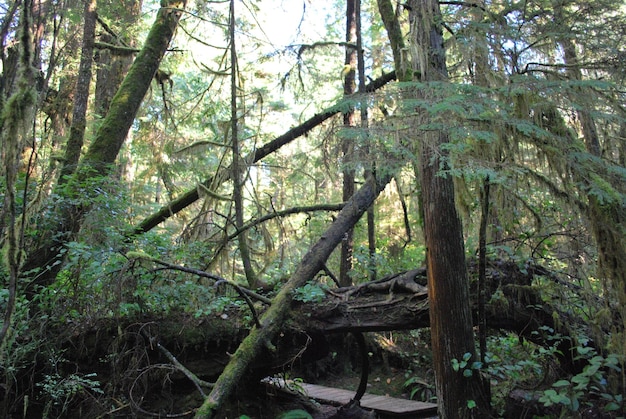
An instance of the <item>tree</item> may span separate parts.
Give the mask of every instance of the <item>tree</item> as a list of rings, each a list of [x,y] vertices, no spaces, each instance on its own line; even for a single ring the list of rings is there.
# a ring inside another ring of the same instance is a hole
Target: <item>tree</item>
[[[374,2],[280,2],[292,10],[276,32],[269,17],[280,12],[271,2],[234,9],[240,2],[195,2],[193,9],[166,1],[142,52],[131,41],[144,38],[138,20],[155,2],[124,2],[98,1],[97,21],[92,2],[0,2],[3,177],[0,181],[3,259],[0,269],[0,306],[4,311],[0,350],[4,415],[62,415],[90,410],[102,416],[112,400],[131,400],[115,412],[132,415],[151,405],[153,377],[181,370],[205,398],[206,381],[221,375],[198,415],[216,415],[230,397],[248,398],[235,390],[249,371],[275,372],[263,359],[281,360],[294,327],[316,339],[325,333],[431,327],[441,417],[489,415],[487,388],[480,375],[495,383],[497,404],[521,381],[498,372],[523,365],[547,374],[545,393],[524,393],[542,415],[574,415],[586,401],[607,412],[623,408],[623,274],[624,139],[622,28],[626,27],[620,6],[608,0],[584,3],[567,0],[535,0],[515,3],[410,1],[405,4],[377,0],[379,15],[370,11]],[[229,366],[182,370],[181,364],[215,356]],[[350,247],[332,250],[347,237],[354,242],[358,263],[348,267]],[[481,325],[481,360],[476,357],[471,326]],[[375,199],[378,217],[365,223],[356,222]],[[232,346],[211,350],[188,351],[217,340]],[[414,331],[401,338],[413,346],[422,340]],[[358,70],[358,91],[353,72],[342,78],[341,65]],[[503,355],[502,346],[516,349],[487,363],[489,351]],[[377,301],[363,301],[373,289],[384,292]],[[335,288],[337,270],[344,285],[354,280],[355,287]],[[152,44],[157,26],[166,27],[160,41]],[[23,28],[29,28],[33,41],[21,42]],[[89,88],[93,57],[96,90]],[[589,379],[583,395],[576,380]],[[372,273],[385,280],[362,283]],[[389,188],[380,192],[392,177],[399,188]],[[138,55],[123,85],[121,76]],[[410,234],[412,228],[424,230],[424,238]],[[79,355],[68,348],[83,341]],[[383,24],[390,42],[380,42]],[[344,34],[343,19],[356,35]],[[366,248],[378,264],[367,264]],[[157,414],[181,413],[174,406]],[[166,41],[178,26],[176,42]],[[341,115],[355,117],[344,127]],[[479,269],[470,255],[479,251]],[[252,329],[233,357],[233,350]]]
[[[343,85],[344,96],[349,96],[355,93],[356,87],[357,51],[355,47],[357,32],[356,20],[358,19],[356,15],[357,8],[355,3],[360,0],[346,0],[346,40],[344,70],[344,87]],[[350,137],[341,139],[341,144],[343,163],[343,184],[342,197],[344,202],[348,200],[354,193],[355,172],[354,168],[355,150],[355,142]],[[350,228],[341,244],[339,283],[343,286],[348,286],[353,282],[349,276],[352,268],[352,263],[354,240],[354,230]],[[343,124],[348,129],[355,127],[355,109],[351,109],[343,115]]]
[[[196,418],[210,418],[215,416],[243,377],[252,363],[264,347],[272,347],[272,341],[280,331],[289,315],[295,289],[302,286],[323,268],[324,263],[343,238],[348,229],[352,228],[386,185],[392,177],[388,176],[378,179],[372,177],[368,178],[362,187],[355,193],[317,243],[311,247],[288,282],[283,285],[280,291],[273,300],[270,307],[240,345],[216,382],[210,393],[196,413]]]
[[[63,159],[63,165],[60,174],[60,180],[61,184],[65,183],[69,177],[76,169],[81,153],[84,140],[86,125],[86,118],[89,95],[89,87],[91,82],[92,74],[91,70],[92,66],[95,37],[96,21],[96,0],[92,0],[85,3],[84,16],[84,27],[82,45],[81,58],[76,85],[74,93],[74,104],[72,122],[70,129],[70,133],[65,148],[65,155]]]
[[[109,110],[100,127],[94,140],[83,157],[74,177],[69,182],[68,188],[59,190],[61,200],[55,210],[55,214],[45,217],[54,223],[43,228],[43,234],[33,250],[29,251],[23,267],[23,271],[38,271],[37,281],[31,282],[31,287],[50,284],[61,267],[64,245],[78,232],[84,215],[90,208],[89,201],[94,198],[99,183],[109,174],[145,94],[149,87],[173,35],[185,5],[185,1],[172,1],[163,5],[141,51],[112,101]]]
[[[4,184],[6,188],[0,219],[0,233],[6,236],[6,241],[3,245],[6,259],[3,263],[8,280],[6,285],[8,294],[2,326],[0,330],[0,351],[6,351],[5,339],[12,325],[12,320],[18,296],[18,282],[20,271],[20,253],[24,232],[18,223],[18,214],[20,210],[17,206],[16,185],[20,163],[21,149],[27,141],[28,135],[29,121],[36,102],[36,94],[33,87],[34,79],[34,71],[32,67],[33,50],[30,30],[31,20],[31,1],[23,1],[22,10],[19,28],[19,70],[17,77],[16,90],[3,105],[0,117],[0,142],[2,146],[1,153],[4,165]]]
[[[466,270],[464,242],[461,222],[456,210],[453,178],[445,173],[450,167],[446,160],[448,156],[444,147],[449,141],[445,130],[424,131],[418,141],[423,206],[424,210],[424,232],[427,251],[428,287],[429,293],[433,357],[439,405],[439,416],[443,418],[470,417],[484,417],[489,411],[488,401],[484,395],[484,384],[480,375],[476,373],[468,377],[462,371],[453,369],[453,361],[462,359],[477,360],[472,329],[472,315],[469,303],[469,282]],[[425,86],[417,89],[417,97],[433,104],[442,98],[430,84],[446,82],[448,77],[440,11],[438,1],[422,1],[410,2],[411,40],[413,51],[420,51],[412,57],[412,68],[420,74],[419,79]],[[419,125],[430,123],[422,113],[418,111]]]

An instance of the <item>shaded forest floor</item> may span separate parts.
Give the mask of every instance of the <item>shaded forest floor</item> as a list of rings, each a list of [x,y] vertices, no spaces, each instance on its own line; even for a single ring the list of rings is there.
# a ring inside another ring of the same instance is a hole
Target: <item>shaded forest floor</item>
[[[172,417],[191,417],[210,390],[208,383],[215,382],[249,330],[250,320],[245,305],[229,303],[215,311],[198,316],[188,313],[140,313],[135,316],[83,319],[79,321],[53,322],[50,316],[44,317],[32,340],[16,342],[24,353],[14,352],[16,361],[33,363],[12,381],[0,388],[5,411],[18,417]],[[272,350],[259,354],[221,418],[277,418],[282,413],[295,410],[323,411],[320,419],[332,416],[331,407],[317,405],[301,395],[284,393],[260,384],[263,378],[269,376],[354,391],[358,388],[363,362],[355,333],[365,333],[368,368],[367,393],[431,402],[434,394],[427,297],[424,286],[425,270],[417,269],[351,288],[330,290],[319,301],[297,302]],[[583,378],[587,378],[585,392],[580,393],[580,407],[573,418],[613,418],[623,406],[619,392],[611,393],[608,385],[618,376],[618,358],[611,354],[601,356],[591,339],[572,347],[577,335],[586,325],[576,313],[564,311],[552,303],[577,300],[546,298],[538,293],[550,288],[558,280],[545,270],[496,261],[488,272],[490,295],[487,308],[489,332],[487,354],[492,350],[490,367],[480,370],[491,377],[495,417],[523,417],[516,413],[524,411],[540,416],[563,411],[567,407],[551,405],[548,410],[540,399],[555,381],[565,390],[572,388]],[[508,406],[513,389],[519,397],[512,407]],[[589,415],[583,414],[588,405],[594,409]],[[614,410],[606,409],[614,399]]]

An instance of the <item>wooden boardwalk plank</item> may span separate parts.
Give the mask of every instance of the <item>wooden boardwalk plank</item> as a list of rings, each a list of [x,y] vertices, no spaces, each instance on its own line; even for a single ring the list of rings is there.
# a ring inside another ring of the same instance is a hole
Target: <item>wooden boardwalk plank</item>
[[[415,414],[423,414],[436,413],[437,408],[436,404],[370,394],[366,393],[362,398],[360,403],[363,408],[375,410],[380,413],[387,413],[400,415]],[[336,405],[345,405],[354,397],[355,393],[354,391],[333,388],[319,385],[304,383],[298,383],[293,386],[302,389],[307,396],[320,402]],[[284,387],[284,381],[273,378],[264,380],[264,381],[277,387]]]

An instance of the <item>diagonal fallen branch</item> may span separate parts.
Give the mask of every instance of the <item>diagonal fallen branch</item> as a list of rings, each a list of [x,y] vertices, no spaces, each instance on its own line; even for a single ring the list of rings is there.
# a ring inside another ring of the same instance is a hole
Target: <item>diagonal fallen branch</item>
[[[196,187],[184,193],[161,208],[155,213],[143,220],[140,224],[135,227],[130,235],[138,235],[149,231],[161,223],[184,209],[199,199],[200,195],[198,188],[210,188],[213,183],[214,179],[218,179],[222,182],[229,180],[231,171],[230,166],[219,170],[214,176],[209,178]],[[341,111],[345,106],[341,105],[349,102],[355,98],[350,96],[345,98],[337,104],[315,115],[300,125],[291,129],[253,152],[242,160],[249,162],[255,163],[314,128]],[[395,71],[384,75],[373,81],[367,85],[364,92],[358,91],[355,95],[372,92],[380,88],[391,81],[395,79]]]
[[[265,348],[273,348],[272,340],[277,336],[289,314],[292,302],[294,291],[311,279],[323,268],[325,262],[332,252],[341,241],[347,231],[354,226],[363,214],[373,203],[377,197],[391,179],[391,173],[378,180],[371,176],[345,205],[335,220],[316,243],[309,250],[288,282],[284,284],[277,296],[273,299],[272,304],[260,319],[261,327],[254,327],[240,345],[228,364],[216,382],[211,392],[197,412],[195,418],[211,418],[218,412],[224,402],[231,394],[236,385],[240,382],[249,366],[260,352]]]

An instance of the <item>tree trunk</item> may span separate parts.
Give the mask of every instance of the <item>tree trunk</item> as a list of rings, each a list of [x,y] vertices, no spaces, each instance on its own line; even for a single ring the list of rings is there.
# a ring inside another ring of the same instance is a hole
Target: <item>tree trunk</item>
[[[598,264],[601,274],[607,278],[617,295],[622,319],[622,330],[626,330],[626,243],[624,239],[626,232],[623,221],[626,217],[626,210],[622,200],[616,199],[599,200],[595,195],[589,195],[589,217],[599,256]],[[597,158],[602,158],[601,147],[597,128],[590,109],[579,107],[576,111],[586,149],[588,153]],[[567,74],[570,80],[579,81],[583,79],[575,43],[568,34],[558,38],[558,42],[563,50],[564,62],[567,67]],[[553,0],[555,16],[555,21],[563,25],[563,30],[566,31],[565,8],[564,2],[559,0]],[[587,187],[590,183],[586,173],[582,176],[581,183]],[[580,88],[575,91],[584,97],[585,92]]]
[[[424,229],[427,254],[428,288],[433,358],[438,402],[439,418],[486,417],[490,409],[483,395],[483,384],[479,371],[469,370],[470,376],[465,375],[463,369],[453,369],[453,360],[469,360],[469,364],[477,360],[472,329],[472,314],[470,309],[468,276],[466,271],[464,241],[461,222],[456,209],[453,177],[440,171],[448,169],[447,152],[441,147],[450,141],[445,131],[425,131],[420,142],[420,171],[424,217]],[[413,51],[417,51],[411,68],[419,70],[423,83],[447,81],[447,71],[439,5],[436,0],[411,0],[409,4]],[[418,95],[430,102],[437,102],[441,94],[426,86]]]
[[[169,0],[160,10],[142,49],[112,101],[110,108],[95,137],[68,186],[59,190],[60,200],[53,213],[46,216],[46,228],[35,249],[29,252],[22,271],[39,270],[36,280],[31,282],[30,286],[46,285],[52,282],[61,267],[63,246],[79,231],[84,214],[89,210],[91,201],[96,196],[99,186],[110,172],[137,112],[172,38],[186,1],[182,0]],[[35,291],[31,288],[30,295]]]
[[[356,42],[357,31],[356,22],[356,2],[361,0],[346,0],[346,46],[344,66],[343,95],[347,97],[355,93],[356,87],[355,79],[357,63],[357,50],[351,46]],[[353,164],[355,145],[350,135],[346,138],[341,138],[343,184],[342,193],[342,198],[344,202],[350,199],[355,190],[355,172]],[[349,229],[341,243],[341,247],[339,281],[340,286],[348,286],[352,284],[352,280],[349,274],[352,269],[353,243],[354,229]],[[345,129],[354,129],[355,125],[355,112],[352,108],[351,110],[343,114],[343,124]]]
[[[5,187],[2,205],[0,212],[0,234],[2,238],[3,248],[2,270],[8,277],[2,279],[2,287],[7,287],[8,294],[0,334],[0,353],[6,353],[5,338],[12,325],[12,318],[16,305],[18,294],[18,280],[20,269],[20,256],[24,233],[17,223],[17,218],[20,210],[17,205],[17,201],[15,184],[18,177],[18,170],[21,153],[21,146],[27,137],[37,96],[34,88],[34,76],[31,64],[33,49],[30,27],[30,13],[31,1],[24,0],[18,31],[20,51],[16,89],[0,110],[0,152],[4,166],[3,171]]]
[[[238,134],[239,125],[237,95],[238,88],[237,83],[237,74],[238,70],[237,61],[235,26],[235,1],[231,0],[229,21],[231,80],[231,125],[230,130],[231,138],[232,160],[233,196],[235,211],[235,229],[240,232],[237,237],[238,248],[243,266],[246,279],[249,287],[253,289],[259,286],[256,274],[252,266],[247,236],[247,230],[241,230],[244,225],[244,214],[243,189],[246,177],[247,168],[244,167],[245,161],[241,158]]]
[[[317,243],[311,247],[288,282],[284,284],[279,293],[273,300],[271,306],[265,313],[260,320],[261,327],[254,327],[241,344],[220,376],[211,392],[197,412],[195,418],[211,418],[218,412],[224,402],[232,393],[257,355],[265,348],[273,348],[272,341],[280,331],[290,311],[294,290],[302,286],[321,270],[326,260],[343,238],[348,229],[352,228],[390,180],[392,176],[388,176],[382,179],[369,178],[361,188],[355,193]]]
[[[96,84],[94,106],[95,114],[104,117],[108,110],[112,99],[132,64],[132,54],[128,52],[123,54],[110,49],[100,48],[94,57],[98,65],[98,69],[96,73]],[[122,5],[112,0],[110,5],[105,6],[108,12],[107,16],[109,20],[117,22],[117,28],[134,27],[140,18],[142,0],[125,0]],[[105,29],[99,36],[99,42],[121,47],[131,50],[135,45],[134,39],[126,38],[115,32],[100,20],[101,24]],[[100,17],[104,17],[100,8]]]
[[[81,56],[76,84],[74,92],[74,105],[69,137],[65,149],[65,154],[60,174],[59,183],[64,184],[69,176],[75,171],[79,160],[84,140],[86,125],[87,108],[89,99],[89,90],[92,74],[92,67],[95,37],[96,17],[96,0],[89,0],[85,3],[84,16],[84,26]]]

